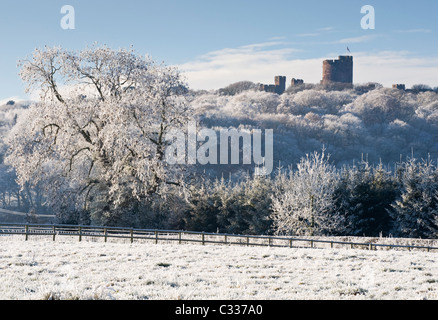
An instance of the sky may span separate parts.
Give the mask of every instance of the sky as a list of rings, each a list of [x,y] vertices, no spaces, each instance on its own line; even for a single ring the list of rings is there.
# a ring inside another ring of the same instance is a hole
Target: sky
[[[18,74],[17,62],[30,56],[35,48],[58,45],[69,50],[80,50],[96,42],[107,45],[114,49],[133,47],[139,54],[151,56],[155,61],[178,67],[186,78],[189,87],[193,89],[218,89],[232,83],[245,80],[257,83],[273,83],[275,75],[287,75],[287,83],[292,78],[300,78],[309,83],[318,83],[322,77],[322,60],[349,54],[347,46],[354,57],[354,83],[377,82],[387,86],[397,83],[405,83],[408,87],[417,84],[426,84],[434,87],[438,86],[438,2],[433,0],[372,0],[308,0],[304,1],[286,0],[156,0],[126,0],[122,1],[104,0],[15,0],[0,2],[0,103],[9,99],[30,99],[24,90],[25,86]],[[375,29],[362,29],[361,22],[366,15],[360,11],[364,5],[372,5],[375,13]],[[65,4],[74,7],[74,29],[63,29],[60,22],[67,13],[61,13],[61,9]]]

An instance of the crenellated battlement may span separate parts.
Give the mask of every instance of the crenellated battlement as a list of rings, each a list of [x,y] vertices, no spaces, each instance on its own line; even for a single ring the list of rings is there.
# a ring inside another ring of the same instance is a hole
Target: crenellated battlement
[[[320,84],[327,85],[339,83],[353,86],[353,56],[339,56],[337,60],[323,60],[323,78]]]

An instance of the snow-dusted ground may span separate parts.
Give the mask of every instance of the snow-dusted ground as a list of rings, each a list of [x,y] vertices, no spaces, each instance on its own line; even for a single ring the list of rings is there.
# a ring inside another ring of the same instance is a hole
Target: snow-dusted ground
[[[0,299],[182,299],[186,300],[197,299],[404,299],[438,299],[438,252],[373,251],[350,249],[321,249],[250,247],[207,245],[189,245],[167,244],[80,242],[64,239],[54,242],[47,239],[36,239],[25,242],[21,237],[4,237],[0,238]]]

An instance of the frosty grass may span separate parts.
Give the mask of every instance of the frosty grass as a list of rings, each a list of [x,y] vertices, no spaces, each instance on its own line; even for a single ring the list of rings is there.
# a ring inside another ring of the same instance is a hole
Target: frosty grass
[[[22,237],[0,237],[0,299],[154,299],[158,300],[189,299],[282,299],[438,299],[438,253],[418,251],[371,251],[356,249],[317,249],[252,247],[205,245],[153,244],[149,243],[81,242],[65,239],[53,242],[48,239],[39,239],[23,241]]]

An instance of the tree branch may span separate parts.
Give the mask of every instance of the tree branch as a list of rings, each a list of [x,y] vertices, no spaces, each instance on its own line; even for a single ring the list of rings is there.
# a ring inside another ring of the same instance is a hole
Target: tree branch
[[[73,161],[76,156],[81,152],[85,150],[86,150],[90,151],[89,147],[86,147],[82,148],[75,152],[71,157],[69,163],[70,161],[69,166],[69,173],[72,169]]]

